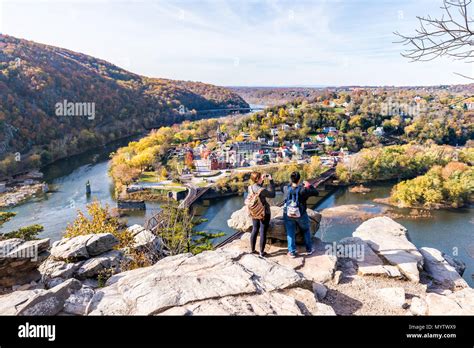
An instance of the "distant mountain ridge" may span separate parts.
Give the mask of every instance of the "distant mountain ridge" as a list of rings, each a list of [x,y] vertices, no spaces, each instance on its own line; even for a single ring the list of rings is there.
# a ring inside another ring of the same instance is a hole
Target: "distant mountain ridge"
[[[187,118],[196,118],[196,115],[184,115],[178,111],[181,105],[185,108],[196,111],[232,107],[245,108],[249,106],[241,97],[225,88],[198,82],[179,81],[141,76],[127,71],[106,61],[65,49],[33,42],[0,34],[0,174],[6,175],[21,170],[46,164],[63,157],[84,151],[89,148],[152,128],[181,121]],[[95,103],[95,117],[78,117],[56,116],[55,105],[65,101],[76,103]]]

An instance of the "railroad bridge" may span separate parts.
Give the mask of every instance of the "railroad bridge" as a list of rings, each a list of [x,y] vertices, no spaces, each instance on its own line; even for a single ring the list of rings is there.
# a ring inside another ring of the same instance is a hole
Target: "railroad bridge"
[[[188,209],[201,197],[211,188],[211,186],[203,187],[198,187],[192,184],[186,184],[188,189],[188,193],[186,197],[180,202],[179,207],[181,209]],[[160,227],[164,225],[165,221],[165,217],[161,210],[145,222],[144,228],[156,234]],[[323,184],[335,176],[335,167],[332,167],[317,178],[308,180],[313,186],[317,187]],[[232,235],[217,245],[216,244],[216,248],[226,244],[234,239],[240,234],[238,233]]]
[[[201,197],[211,188],[210,186],[204,187],[198,187],[192,184],[186,184],[188,191],[187,195],[179,204],[178,208],[183,209],[188,209]],[[160,211],[147,220],[144,225],[145,229],[149,230],[154,233],[156,232],[159,227],[163,225],[164,221],[163,222],[164,217],[161,210]]]

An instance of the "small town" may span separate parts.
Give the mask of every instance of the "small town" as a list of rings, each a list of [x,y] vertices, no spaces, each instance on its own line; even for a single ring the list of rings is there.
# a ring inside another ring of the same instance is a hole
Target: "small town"
[[[62,346],[149,346],[156,343],[192,347],[199,345],[272,346],[379,345],[395,343],[471,345],[474,301],[474,0],[238,0],[122,0],[118,1],[0,0],[0,328],[0,348],[50,342]]]

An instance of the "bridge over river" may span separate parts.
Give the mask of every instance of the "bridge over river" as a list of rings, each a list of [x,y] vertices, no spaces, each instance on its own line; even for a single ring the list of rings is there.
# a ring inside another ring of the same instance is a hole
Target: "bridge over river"
[[[188,191],[187,196],[180,202],[179,207],[181,209],[188,209],[213,186],[198,187],[190,183],[186,184]],[[166,218],[164,215],[162,209],[156,214],[154,215],[145,222],[144,227],[154,233],[159,235],[159,230],[166,222]],[[323,184],[335,176],[335,166],[322,173],[319,177],[314,179],[308,180],[313,186],[317,187]],[[235,239],[238,233],[232,235],[228,238],[217,245],[216,248],[226,244],[231,241]]]
[[[180,209],[188,209],[200,198],[212,187],[210,186],[202,187],[198,187],[190,183],[185,185],[188,190],[186,197],[181,201],[178,207]],[[154,215],[145,222],[144,227],[154,233],[156,233],[160,226],[163,226],[165,215],[164,217],[161,209],[159,212]]]

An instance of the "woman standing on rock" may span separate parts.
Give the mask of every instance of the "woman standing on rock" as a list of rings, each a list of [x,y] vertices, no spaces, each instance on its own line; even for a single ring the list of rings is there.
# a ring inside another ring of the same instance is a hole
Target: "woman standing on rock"
[[[267,233],[271,217],[271,213],[270,206],[266,199],[275,197],[275,186],[271,175],[267,174],[263,175],[259,172],[252,172],[250,178],[250,179],[253,184],[248,187],[248,195],[245,203],[248,208],[250,216],[252,217],[253,226],[250,241],[251,252],[255,253],[257,235],[259,232],[260,238],[260,248],[259,255],[263,258],[266,254],[264,250],[266,245]],[[269,186],[265,187],[263,185],[265,179],[269,179]]]

